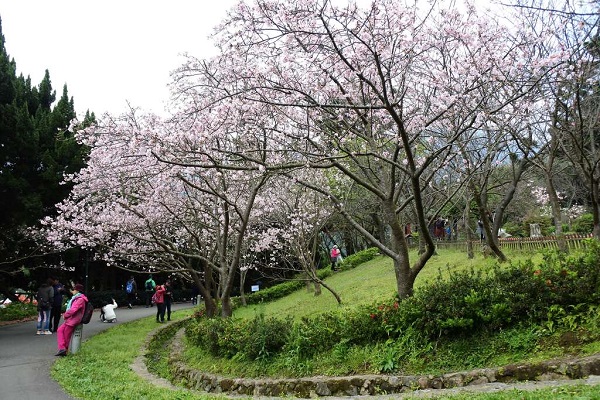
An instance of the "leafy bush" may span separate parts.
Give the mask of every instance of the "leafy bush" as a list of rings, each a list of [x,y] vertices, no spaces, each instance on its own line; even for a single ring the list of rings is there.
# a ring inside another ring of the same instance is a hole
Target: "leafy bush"
[[[352,269],[360,265],[373,259],[380,254],[378,248],[372,247],[348,256],[339,264],[339,268],[345,270]]]
[[[381,351],[377,362],[382,371],[395,369],[395,360],[408,357],[418,359],[421,353],[433,348],[433,344],[458,339],[466,342],[475,335],[483,336],[512,329],[523,324],[535,324],[547,327],[590,324],[596,321],[593,316],[600,303],[600,242],[593,240],[585,241],[586,251],[575,255],[548,251],[540,265],[535,265],[530,261],[506,267],[463,271],[449,274],[448,278],[439,277],[433,282],[417,290],[413,296],[403,300],[393,299],[384,303],[325,313],[296,321],[259,317],[252,320],[210,319],[198,318],[199,322],[188,327],[187,334],[191,341],[206,349],[214,356],[253,360],[265,360],[280,356],[288,360],[290,365],[296,363],[309,370],[311,358],[328,351],[347,352],[351,346],[377,345]],[[569,321],[561,310],[576,306],[578,319]]]
[[[260,303],[273,301],[286,296],[304,287],[304,282],[300,280],[294,280],[292,281],[284,282],[268,288],[258,291],[246,296],[246,300],[247,304],[260,304]]]
[[[509,221],[504,224],[503,227],[504,230],[513,236],[520,237],[530,237],[530,224],[539,224],[540,226],[541,234],[544,236],[548,235],[553,234],[555,229],[550,218],[549,217],[535,216],[531,216],[522,221]]]
[[[593,230],[593,216],[590,212],[585,214],[583,214],[573,221],[572,226],[573,231],[579,234],[590,234]]]
[[[299,279],[281,283],[265,289],[258,291],[246,296],[246,304],[258,304],[266,302],[270,302],[284,297],[304,287],[306,282]],[[348,256],[339,264],[339,268],[346,270],[354,268],[363,263],[371,260],[379,254],[378,248],[370,248]],[[322,280],[331,275],[331,270],[327,268],[316,271],[318,278]],[[235,299],[234,304],[239,307],[240,299]]]
[[[259,360],[267,358],[276,353],[280,352],[284,345],[288,340],[289,331],[292,325],[291,321],[273,318],[265,318],[262,314],[251,320],[238,320],[218,318],[199,318],[200,323],[187,325],[186,335],[195,344],[208,350],[211,355],[230,358],[253,360]]]
[[[503,225],[503,229],[508,233],[516,237],[528,237],[529,235],[529,226],[525,227],[526,226],[522,223],[509,221],[510,222],[507,222]]]
[[[0,321],[13,321],[36,316],[37,314],[37,306],[33,304],[29,303],[12,303],[4,308],[0,308]]]

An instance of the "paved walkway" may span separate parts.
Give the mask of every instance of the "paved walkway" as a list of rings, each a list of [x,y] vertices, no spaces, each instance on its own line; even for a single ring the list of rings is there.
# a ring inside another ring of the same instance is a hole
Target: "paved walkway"
[[[56,335],[35,335],[36,329],[36,321],[30,321],[10,325],[0,326],[0,399],[36,400],[72,400],[50,376],[50,368],[56,359],[54,355],[57,350]],[[118,321],[117,325],[99,322],[99,310],[95,311],[92,321],[83,328],[83,341],[93,335],[122,323],[156,314],[156,308],[146,308],[142,306],[131,309],[121,308],[116,310]],[[191,307],[191,303],[173,304],[173,311]]]

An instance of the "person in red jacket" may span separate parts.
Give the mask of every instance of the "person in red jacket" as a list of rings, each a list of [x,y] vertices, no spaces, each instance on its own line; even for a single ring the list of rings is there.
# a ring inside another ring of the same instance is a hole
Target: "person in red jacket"
[[[165,294],[166,290],[164,285],[157,285],[155,293],[153,297],[157,307],[156,322],[164,322],[165,316]]]
[[[332,271],[336,271],[336,265],[339,260],[341,253],[341,251],[339,250],[337,245],[334,245],[331,250],[330,252],[331,264],[331,269]]]
[[[76,284],[71,291],[73,295],[67,304],[66,311],[63,316],[64,320],[63,324],[58,328],[57,337],[58,352],[54,355],[59,356],[66,356],[68,351],[69,344],[75,329],[77,325],[79,325],[82,319],[88,299],[83,292],[84,288],[82,284]]]

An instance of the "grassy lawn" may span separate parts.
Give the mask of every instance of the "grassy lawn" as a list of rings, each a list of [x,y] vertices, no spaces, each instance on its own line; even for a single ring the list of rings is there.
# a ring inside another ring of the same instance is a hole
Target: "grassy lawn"
[[[156,386],[139,376],[131,369],[131,365],[142,349],[148,334],[157,327],[152,317],[116,326],[101,333],[84,342],[78,354],[56,360],[51,372],[52,376],[74,398],[89,400],[98,400],[117,399],[126,400],[211,399],[224,398],[221,396],[203,395],[192,393],[184,389],[178,390],[173,390]],[[189,316],[194,310],[182,310],[172,314],[175,320]]]
[[[139,354],[149,332],[156,328],[153,317],[117,326],[87,340],[78,354],[58,360],[52,370],[52,375],[72,397],[84,399],[199,399],[218,398],[218,396],[196,394],[183,389],[175,390],[156,386],[140,377],[130,369],[131,364]],[[326,280],[341,296],[344,307],[387,300],[395,295],[395,277],[390,259],[379,257],[352,270],[339,272]],[[285,298],[266,304],[241,308],[235,311],[234,318],[252,318],[258,314],[283,316],[290,315],[297,318],[339,308],[333,296],[324,290],[320,297],[303,289]],[[600,399],[600,387],[578,386],[565,386],[538,390],[530,392],[514,390],[498,393],[443,395],[430,398],[447,399],[487,399]],[[462,253],[440,251],[418,277],[416,286],[425,285],[440,274],[444,275],[461,269],[476,268],[499,268],[493,260],[480,257],[467,261]],[[219,372],[234,376],[240,372],[239,366],[208,357],[196,349],[188,349],[187,357],[191,365],[208,372]],[[494,361],[500,364],[525,360],[543,359],[561,355],[559,347],[550,346],[534,354],[505,353],[495,355]],[[476,343],[463,343],[457,345],[455,358],[474,357],[487,349]],[[348,355],[344,358],[348,363],[366,358],[377,350],[373,347],[362,349],[360,354]],[[506,332],[516,343],[528,339],[528,332]],[[592,343],[584,351],[591,353],[600,351],[599,343]],[[191,314],[193,309],[175,314],[178,319]],[[511,255],[512,260],[528,258],[524,256]],[[344,366],[330,365],[339,372]],[[326,360],[322,368],[329,367]],[[275,371],[281,366],[273,365]],[[457,360],[449,360],[449,365]]]
[[[380,256],[351,270],[338,272],[325,280],[340,296],[342,300],[342,307],[353,307],[360,304],[369,304],[392,299],[396,293],[396,281],[392,261],[387,257]],[[250,318],[259,314],[283,316],[288,315],[299,318],[339,308],[335,298],[323,288],[321,296],[314,296],[314,293],[300,290],[282,299],[262,305],[253,305],[235,310],[234,318]],[[477,256],[471,260],[467,259],[464,253],[455,251],[442,250],[432,258],[418,276],[415,283],[415,289],[429,281],[437,278],[439,274],[443,276],[456,271],[472,268],[492,268],[497,267],[497,263],[494,259]],[[510,258],[515,262],[533,257],[537,260],[541,259],[541,255],[510,254]],[[412,261],[417,257],[416,252],[412,252],[410,256]]]

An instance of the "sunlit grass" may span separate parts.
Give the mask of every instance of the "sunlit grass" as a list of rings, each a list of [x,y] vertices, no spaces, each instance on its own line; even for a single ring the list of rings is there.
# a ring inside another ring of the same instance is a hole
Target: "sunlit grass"
[[[360,304],[370,304],[391,299],[397,294],[396,281],[392,260],[388,257],[380,256],[349,271],[341,271],[326,279],[326,283],[341,296],[342,302],[341,307],[353,307]],[[234,318],[251,318],[259,314],[278,316],[293,316],[295,319],[341,308],[330,292],[323,288],[320,297],[306,290],[300,290],[281,299],[266,304],[252,305],[235,310]],[[464,252],[449,250],[440,250],[437,255],[433,256],[420,273],[415,282],[415,289],[440,276],[446,276],[451,273],[472,268],[494,268],[498,262],[492,258],[485,258],[479,254],[469,260]],[[542,259],[540,255],[509,254],[510,259],[515,262],[533,257],[537,260]],[[410,260],[415,260],[417,256],[416,251],[410,253]]]
[[[153,317],[148,317],[140,320],[118,325],[94,336],[89,340],[85,341],[78,353],[58,360],[53,366],[51,373],[53,378],[57,380],[67,393],[76,398],[91,400],[119,399],[123,400],[214,399],[224,397],[213,395],[201,395],[184,389],[176,390],[155,386],[136,374],[130,367],[134,359],[139,355],[149,332],[157,328]],[[172,316],[176,320],[189,316],[194,310],[180,310]]]
[[[173,390],[156,386],[140,377],[130,369],[130,365],[139,354],[149,332],[156,328],[155,320],[151,317],[145,319],[117,326],[86,341],[78,354],[58,360],[52,371],[52,375],[72,397],[84,399],[206,399],[223,398],[218,396],[191,392],[183,389]],[[391,260],[385,257],[379,257],[352,270],[337,273],[325,281],[341,295],[344,307],[387,300],[394,296],[396,284]],[[296,318],[339,308],[334,298],[325,291],[317,297],[305,290],[300,290],[285,298],[268,304],[241,308],[235,311],[235,318],[252,318],[258,313],[283,317],[290,314]],[[511,390],[498,393],[466,393],[454,395],[445,394],[429,398],[460,400],[466,399],[487,400],[524,399],[538,400],[561,399],[591,399],[600,398],[600,386],[563,386],[533,391]],[[502,268],[492,259],[479,256],[469,261],[462,252],[440,251],[423,270],[415,284],[417,288],[440,275],[444,276],[455,271],[473,268]],[[232,376],[255,375],[257,366],[247,362],[245,373],[238,363],[209,358],[199,349],[187,349],[188,360],[206,372],[221,373]],[[336,359],[314,360],[322,363],[322,368],[331,368],[336,373],[345,369],[356,370],[359,362],[364,362],[375,354],[375,346],[367,346],[356,354],[348,354],[344,362],[332,363]],[[525,359],[529,361],[558,354],[554,348],[536,355],[498,354],[492,363],[512,362]],[[282,372],[282,367],[276,361],[264,368],[275,376]],[[192,313],[192,309],[176,313],[177,320]],[[598,352],[598,344],[588,344],[587,352]],[[513,261],[531,257],[510,255]],[[539,262],[540,254],[534,257]]]

